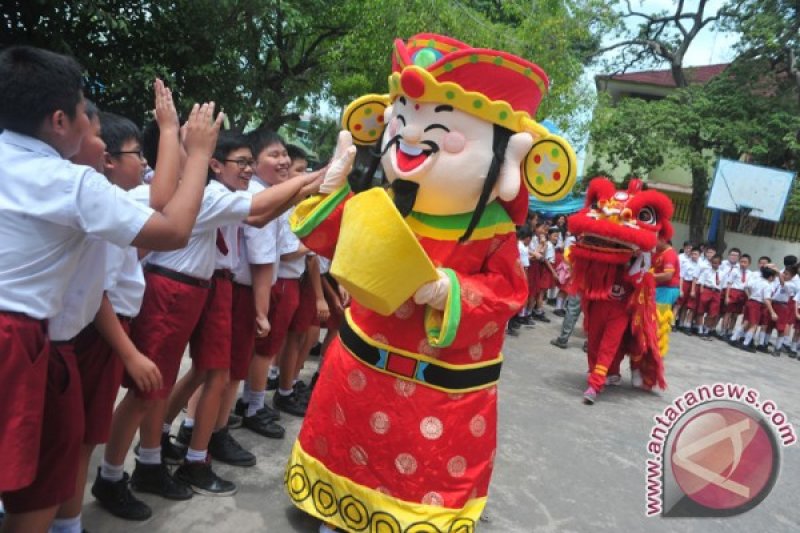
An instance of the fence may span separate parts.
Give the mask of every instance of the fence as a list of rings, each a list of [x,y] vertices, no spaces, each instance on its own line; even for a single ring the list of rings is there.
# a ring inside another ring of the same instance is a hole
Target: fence
[[[777,223],[765,220],[758,220],[758,222],[752,230],[747,233],[754,236],[764,237],[793,242],[800,241],[800,221],[786,220]],[[690,211],[690,198],[682,196],[674,196],[670,195],[675,208],[673,216],[673,221],[688,224]],[[732,213],[725,213],[724,219],[726,231],[738,231],[740,223],[740,215]],[[704,209],[704,226],[708,227],[711,221],[712,211],[708,209]]]

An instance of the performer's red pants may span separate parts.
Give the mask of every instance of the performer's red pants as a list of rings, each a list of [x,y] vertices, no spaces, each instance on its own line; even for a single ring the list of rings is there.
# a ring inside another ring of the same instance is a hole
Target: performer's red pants
[[[625,332],[629,324],[630,318],[626,302],[622,301],[611,300],[609,301],[589,301],[587,307],[587,321],[590,326],[588,332],[588,356],[590,373],[588,379],[588,384],[599,392],[603,389],[610,367],[616,367],[615,373],[619,373],[619,362],[614,363]]]

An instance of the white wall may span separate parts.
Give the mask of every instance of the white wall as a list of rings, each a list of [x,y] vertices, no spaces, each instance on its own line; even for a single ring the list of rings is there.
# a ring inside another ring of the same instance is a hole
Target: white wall
[[[776,265],[782,266],[783,257],[787,255],[794,255],[800,257],[800,243],[779,240],[727,231],[725,237],[727,248],[736,247],[750,255],[755,263],[760,256],[769,256]],[[674,222],[673,247],[679,252],[683,242],[689,238],[689,228],[687,224]]]

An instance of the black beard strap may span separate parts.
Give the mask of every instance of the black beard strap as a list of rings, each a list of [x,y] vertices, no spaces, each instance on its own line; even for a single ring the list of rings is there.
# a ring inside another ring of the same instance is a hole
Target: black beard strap
[[[391,184],[391,188],[394,194],[394,203],[403,218],[410,214],[415,203],[419,187],[418,183],[406,180],[396,179]]]

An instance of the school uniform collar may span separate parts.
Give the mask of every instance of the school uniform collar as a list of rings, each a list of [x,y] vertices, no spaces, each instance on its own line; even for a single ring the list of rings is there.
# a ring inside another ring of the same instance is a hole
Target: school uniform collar
[[[33,152],[50,157],[54,156],[60,158],[62,157],[52,146],[40,140],[33,137],[8,130],[4,130],[0,135],[0,142],[16,146],[25,150]]]

